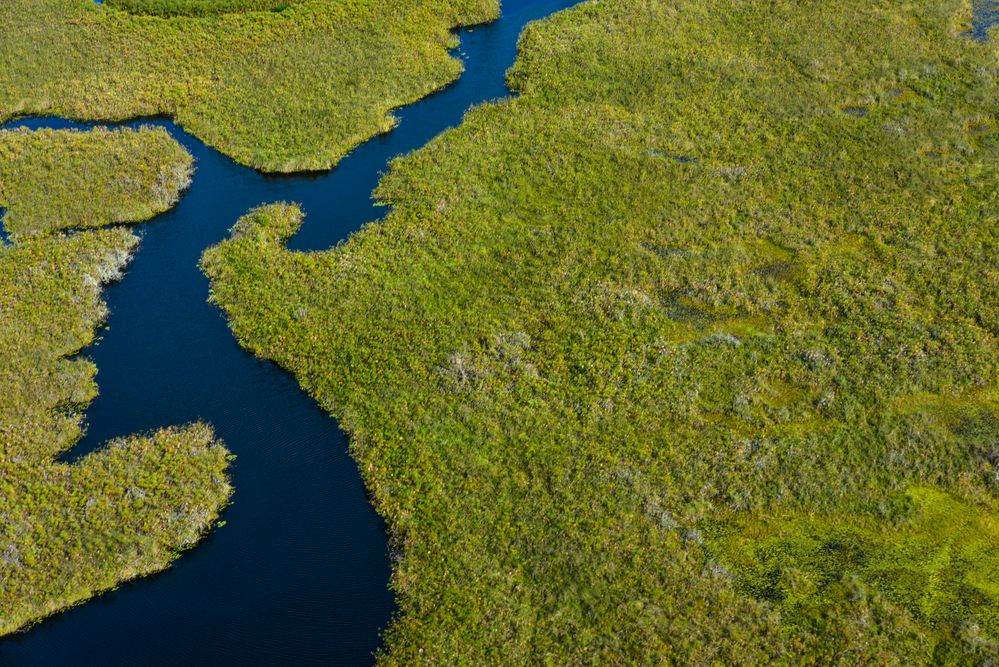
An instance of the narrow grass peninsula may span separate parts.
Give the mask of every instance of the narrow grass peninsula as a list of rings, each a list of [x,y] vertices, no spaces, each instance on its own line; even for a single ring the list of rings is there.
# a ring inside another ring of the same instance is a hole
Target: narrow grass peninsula
[[[879,1],[599,0],[530,26],[509,79],[520,97],[472,110],[462,125],[395,163],[377,193],[393,210],[330,252],[291,253],[282,244],[303,220],[297,206],[279,203],[250,212],[202,262],[240,343],[288,369],[352,433],[352,450],[394,538],[399,615],[388,633],[382,664],[816,664],[869,665],[992,664],[999,658],[999,268],[999,117],[997,46],[965,38],[970,6],[958,0]]]
[[[114,223],[138,222],[170,208],[190,181],[193,158],[162,129],[137,130],[51,131],[0,131],[0,206],[7,208],[4,223],[14,242],[0,245],[0,439],[0,635],[6,634],[130,579],[166,568],[180,550],[193,544],[209,528],[232,491],[227,476],[228,454],[206,424],[195,424],[117,440],[71,465],[55,460],[81,437],[81,413],[97,393],[94,363],[76,355],[93,340],[95,328],[108,314],[101,297],[102,286],[119,278],[139,239]]]
[[[101,5],[88,0],[12,0],[0,6],[0,121],[24,114],[48,114],[88,120],[116,120],[167,113],[196,136],[239,162],[266,171],[283,172],[328,169],[359,143],[394,126],[391,109],[415,101],[457,78],[462,64],[447,51],[458,43],[450,28],[492,20],[498,16],[498,0],[354,0],[297,0],[281,2],[266,0],[111,0]]]

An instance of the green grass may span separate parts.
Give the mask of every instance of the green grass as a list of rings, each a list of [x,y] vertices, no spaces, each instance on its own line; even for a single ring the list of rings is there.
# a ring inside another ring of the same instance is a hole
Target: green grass
[[[170,17],[180,16],[197,17],[218,14],[254,11],[282,11],[303,0],[106,0],[106,5],[137,14]]]
[[[749,594],[776,604],[789,618],[817,618],[828,600],[837,598],[845,584],[851,594],[880,595],[932,627],[957,629],[981,638],[999,638],[999,548],[999,514],[984,511],[932,487],[913,488],[893,499],[895,517],[888,522],[882,517],[846,515],[818,516],[814,515],[746,517],[741,531],[734,534],[730,526],[720,526],[720,550],[738,573],[739,587]],[[940,663],[959,656],[946,644],[935,658]],[[844,572],[852,578],[844,582]]]
[[[149,128],[140,132],[99,129],[88,132],[63,132],[51,130],[5,132],[0,147],[0,162],[3,166],[3,178],[0,182],[0,205],[8,209],[2,223],[10,233],[18,237],[23,234],[47,234],[59,229],[100,227],[111,224],[143,221],[173,207],[180,192],[189,185],[193,171],[193,159],[165,130]]]
[[[446,52],[457,43],[449,28],[494,19],[498,13],[498,0],[300,0],[279,11],[241,12],[167,18],[143,15],[95,4],[90,0],[12,0],[0,4],[0,119],[26,114],[50,114],[81,119],[119,119],[167,113],[199,138],[236,160],[262,170],[283,172],[332,168],[353,147],[396,124],[391,109],[413,102],[457,78],[462,64]],[[212,3],[174,0],[168,3],[122,1],[126,9],[188,13]],[[232,8],[279,8],[274,2],[226,2]]]
[[[122,227],[67,232],[73,230],[145,219],[172,206],[189,180],[193,158],[161,129],[0,132],[0,206],[9,206],[4,222],[16,242],[0,246],[0,446],[0,635],[7,634],[126,580],[161,570],[209,528],[230,494],[227,452],[206,424],[194,424],[116,440],[71,465],[55,461],[81,437],[81,413],[97,393],[94,363],[76,354],[93,341],[95,328],[108,314],[100,295],[104,284],[119,278],[139,239]]]
[[[397,550],[393,583],[401,609],[387,636],[384,664],[990,664],[999,658],[995,556],[999,498],[999,269],[999,161],[999,60],[995,46],[962,38],[969,7],[956,0],[878,1],[600,0],[528,27],[510,78],[520,97],[470,111],[462,125],[394,163],[377,194],[393,211],[330,252],[291,253],[281,243],[302,220],[295,205],[272,205],[247,214],[231,239],[205,253],[202,264],[241,344],[287,368],[351,432],[352,449]]]

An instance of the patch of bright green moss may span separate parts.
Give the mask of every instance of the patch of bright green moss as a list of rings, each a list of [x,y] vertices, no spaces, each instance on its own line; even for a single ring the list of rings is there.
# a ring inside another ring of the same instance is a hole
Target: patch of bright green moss
[[[891,502],[889,518],[846,514],[834,515],[762,516],[751,519],[736,518],[718,542],[722,558],[733,565],[739,576],[737,584],[754,596],[777,604],[789,617],[800,618],[823,611],[824,600],[835,594],[834,587],[852,576],[893,603],[906,608],[921,624],[958,637],[969,623],[986,635],[999,637],[999,516],[994,507],[975,506],[933,487],[915,487]]]

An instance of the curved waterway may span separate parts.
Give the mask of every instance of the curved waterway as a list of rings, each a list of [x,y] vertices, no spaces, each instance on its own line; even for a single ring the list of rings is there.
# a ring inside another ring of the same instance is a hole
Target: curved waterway
[[[286,372],[239,349],[219,310],[207,304],[208,283],[197,267],[202,250],[222,240],[239,216],[263,203],[285,200],[301,203],[308,218],[289,246],[298,249],[325,249],[386,212],[369,197],[391,158],[419,147],[448,127],[456,125],[470,105],[507,95],[503,74],[515,58],[517,37],[525,23],[575,4],[576,0],[507,0],[499,22],[461,31],[457,54],[467,67],[460,80],[441,92],[398,111],[400,127],[359,147],[329,173],[270,177],[241,166],[208,147],[167,119],[140,120],[122,125],[162,125],[196,157],[197,169],[192,186],[175,209],[139,227],[143,242],[123,281],[105,291],[111,314],[98,342],[85,352],[97,363],[100,396],[87,411],[88,434],[68,455],[73,459],[101,446],[107,439],[200,419],[209,421],[237,458],[231,471],[236,491],[222,518],[227,522],[165,572],[127,584],[0,642],[0,665],[116,665],[369,664],[396,606],[388,586],[390,567],[385,526],[370,505],[343,433]],[[10,122],[4,127],[93,127],[60,119],[34,118]]]

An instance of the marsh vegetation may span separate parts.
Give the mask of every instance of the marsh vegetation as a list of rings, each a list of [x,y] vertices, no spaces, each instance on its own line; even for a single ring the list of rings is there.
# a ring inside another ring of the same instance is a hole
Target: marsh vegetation
[[[462,64],[447,51],[458,43],[450,28],[490,20],[498,15],[498,0],[401,0],[392,2],[311,0],[277,3],[266,0],[203,1],[199,0],[117,0],[101,6],[87,0],[10,0],[0,6],[0,121],[24,114],[49,114],[84,120],[115,120],[168,113],[197,137],[240,162],[262,170],[287,172],[331,168],[353,147],[394,125],[390,110],[418,99],[456,79]]]
[[[377,193],[392,213],[328,252],[295,253],[282,246],[303,219],[292,203],[251,211],[202,262],[240,343],[287,368],[346,428],[377,507],[389,522],[398,556],[393,582],[402,609],[387,636],[384,664],[426,664],[460,658],[474,664],[656,663],[699,664],[984,664],[999,659],[999,585],[995,557],[999,511],[999,294],[996,268],[998,51],[963,37],[970,11],[960,0],[797,2],[601,0],[529,27],[509,79],[519,97],[470,111],[462,125],[395,163]]]
[[[230,13],[260,11],[282,11],[303,0],[105,0],[104,4],[140,15],[171,17],[179,16],[196,17]]]
[[[193,544],[209,528],[229,496],[228,455],[208,425],[199,423],[118,439],[71,465],[57,459],[81,437],[82,412],[97,394],[94,364],[80,355],[107,313],[101,294],[103,286],[119,278],[139,240],[132,232],[110,224],[141,221],[171,207],[189,182],[193,160],[163,129],[109,131],[0,131],[0,206],[8,208],[3,222],[14,242],[0,245],[0,452],[0,636],[127,580],[166,568],[180,550]]]
[[[193,159],[163,128],[148,128],[135,132],[97,128],[87,132],[44,130],[35,131],[17,130],[3,132],[0,144],[0,204],[7,209],[2,221],[7,232],[17,239],[27,239],[26,235],[43,236],[65,229],[97,228],[115,224],[140,222],[172,208],[183,190],[189,185],[193,172]]]

